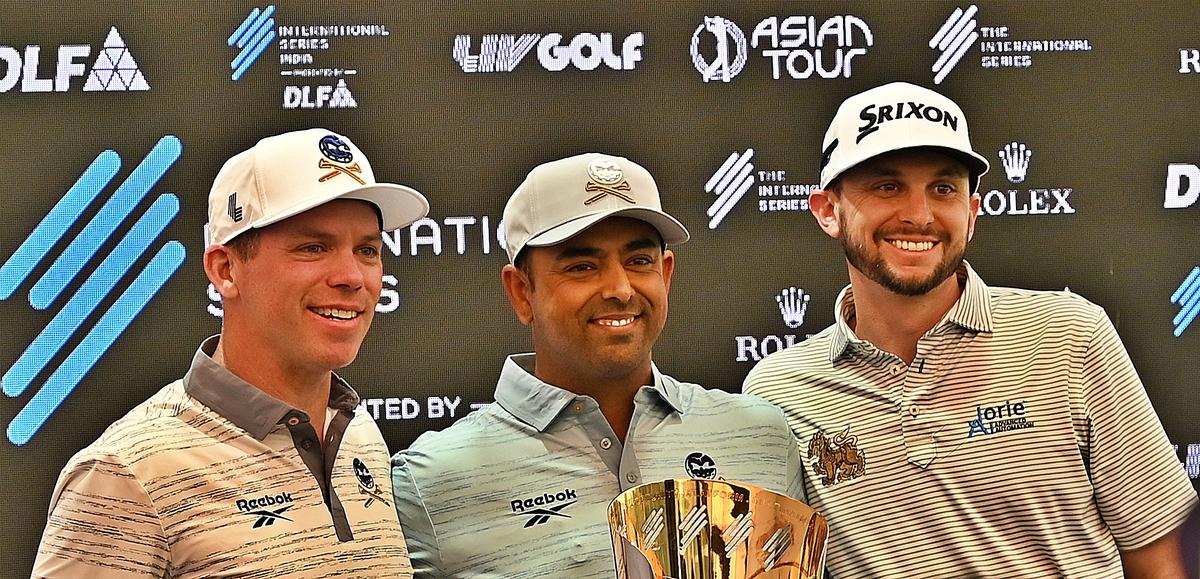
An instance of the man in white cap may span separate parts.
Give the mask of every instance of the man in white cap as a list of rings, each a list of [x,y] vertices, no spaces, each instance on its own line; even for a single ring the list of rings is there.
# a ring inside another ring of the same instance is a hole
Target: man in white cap
[[[646,482],[675,478],[722,478],[757,485],[803,499],[797,448],[780,411],[759,399],[700,388],[662,374],[651,361],[651,351],[667,319],[668,293],[675,262],[668,245],[684,243],[690,235],[678,221],[662,211],[657,187],[648,171],[628,159],[592,153],[551,162],[535,167],[509,200],[504,212],[505,244],[511,263],[502,269],[502,281],[517,318],[531,329],[534,353],[509,356],[501,372],[493,404],[462,419],[444,431],[426,434],[392,460],[397,505],[417,577],[541,578],[545,577],[612,578],[616,569],[606,512],[610,501],[623,491]]]
[[[805,342],[764,359],[747,377],[744,388],[783,407],[795,436],[808,447],[807,477],[812,505],[829,518],[828,566],[836,577],[1182,577],[1178,530],[1197,498],[1170,445],[1114,327],[1101,308],[1069,292],[1040,292],[987,286],[963,258],[981,202],[976,188],[989,163],[971,148],[963,111],[947,97],[911,84],[893,82],[849,98],[839,108],[824,139],[819,191],[812,193],[809,205],[821,228],[844,246],[851,284],[836,298],[835,324]]]
[[[408,187],[376,182],[366,156],[348,139],[325,129],[310,129],[267,138],[229,160],[218,173],[209,196],[204,270],[223,300],[222,334],[203,341],[187,373],[110,426],[96,442],[76,454],[63,470],[51,500],[49,517],[32,574],[36,577],[314,577],[412,576],[392,500],[386,445],[370,416],[358,407],[358,395],[332,371],[352,363],[370,324],[382,287],[381,231],[405,226],[428,213],[426,198]]]

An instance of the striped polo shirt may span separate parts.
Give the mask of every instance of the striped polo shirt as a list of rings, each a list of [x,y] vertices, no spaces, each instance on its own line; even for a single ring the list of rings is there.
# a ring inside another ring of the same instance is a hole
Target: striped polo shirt
[[[1122,577],[1118,551],[1142,547],[1182,524],[1197,497],[1174,453],[1117,333],[1101,308],[1071,293],[987,287],[966,263],[958,272],[963,294],[942,320],[920,339],[912,365],[854,336],[854,298],[849,286],[838,296],[834,325],[801,344],[766,357],[749,375],[743,388],[782,407],[805,456],[806,485],[814,507],[830,518],[828,568],[839,577]]]
[[[62,472],[51,499],[49,517],[32,573],[33,577],[100,579],[131,576],[186,578],[231,577],[411,577],[411,569],[393,503],[386,446],[370,415],[358,407],[358,395],[336,375],[332,381],[324,446],[306,415],[234,376],[210,358],[217,337],[203,343],[184,378],[169,385],[110,426],[96,442],[74,455]]]
[[[423,434],[410,448],[393,456],[393,474],[397,505],[417,577],[612,579],[616,572],[606,508],[619,493],[640,484],[674,478],[722,478],[768,488],[803,500],[798,451],[781,411],[762,400],[679,382],[653,369],[654,383],[636,392],[634,414],[623,445],[616,436],[594,400],[542,382],[532,374],[534,355],[520,355],[507,358],[495,394],[496,402],[461,419],[444,431]]]

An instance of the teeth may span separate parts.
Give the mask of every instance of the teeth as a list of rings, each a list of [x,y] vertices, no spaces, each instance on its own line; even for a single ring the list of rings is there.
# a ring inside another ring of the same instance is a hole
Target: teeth
[[[934,243],[929,241],[914,242],[903,240],[895,240],[890,242],[895,246],[903,250],[912,251],[927,251],[933,248]]]
[[[632,323],[634,319],[633,317],[616,320],[610,319],[601,319],[597,321],[598,324],[611,327],[621,327],[626,326]]]
[[[327,318],[342,320],[350,320],[355,318],[359,315],[357,312],[350,310],[343,310],[331,308],[315,308],[314,311],[320,315]]]

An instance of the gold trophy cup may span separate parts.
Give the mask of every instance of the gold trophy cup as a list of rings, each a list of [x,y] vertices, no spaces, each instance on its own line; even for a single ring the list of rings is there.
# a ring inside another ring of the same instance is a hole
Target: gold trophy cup
[[[608,511],[619,579],[818,579],[822,577],[828,528],[825,518],[810,507],[788,496],[739,482],[696,479],[674,479],[640,485],[624,492],[613,500]]]

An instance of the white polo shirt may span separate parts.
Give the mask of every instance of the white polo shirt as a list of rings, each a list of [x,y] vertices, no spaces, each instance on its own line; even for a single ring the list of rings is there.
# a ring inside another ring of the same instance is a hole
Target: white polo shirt
[[[427,433],[392,459],[397,504],[417,577],[611,579],[616,573],[606,507],[620,492],[643,483],[674,478],[722,478],[767,488],[803,500],[798,452],[781,411],[762,400],[679,382],[654,370],[654,385],[643,386],[635,396],[634,414],[624,444],[616,437],[595,400],[542,382],[532,374],[533,354],[508,357],[496,389],[496,402],[463,418],[444,431]]]
[[[393,503],[386,446],[374,422],[358,405],[357,394],[336,375],[332,384],[324,450],[306,414],[287,405],[235,377],[209,357],[216,344],[216,336],[203,343],[184,378],[169,385],[110,426],[96,442],[76,454],[64,468],[51,499],[49,517],[32,573],[33,577],[98,579],[132,576],[186,578],[235,577],[410,577],[412,573]]]
[[[844,577],[1075,577],[1091,579],[1123,576],[1118,551],[1142,547],[1182,524],[1197,497],[1169,443],[1124,348],[1103,309],[1074,294],[987,287],[968,265],[958,271],[963,294],[944,319],[920,339],[912,365],[854,336],[854,296],[848,286],[838,298],[835,324],[803,343],[769,356],[751,371],[743,389],[780,405],[806,454],[805,470],[811,504],[829,518],[830,534],[827,563],[833,575]]]

